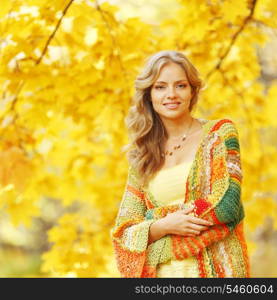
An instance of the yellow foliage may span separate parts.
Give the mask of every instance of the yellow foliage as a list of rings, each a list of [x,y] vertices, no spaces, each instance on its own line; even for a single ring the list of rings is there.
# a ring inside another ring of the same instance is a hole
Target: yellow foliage
[[[277,229],[276,204],[276,165],[277,161],[276,140],[276,103],[277,90],[275,81],[266,91],[264,84],[258,80],[261,70],[255,47],[264,45],[267,40],[266,32],[257,24],[261,23],[276,27],[276,6],[273,0],[257,0],[253,11],[250,1],[201,1],[180,0],[178,11],[170,15],[170,10],[164,3],[163,21],[159,24],[144,22],[138,17],[119,19],[120,8],[105,2],[98,6],[95,1],[73,1],[63,17],[62,13],[70,1],[40,0],[12,1],[3,0],[0,6],[0,160],[0,206],[2,210],[8,212],[14,224],[30,225],[33,217],[41,214],[43,203],[42,199],[51,198],[59,200],[64,209],[74,209],[61,215],[58,221],[47,233],[51,248],[43,254],[42,270],[51,276],[80,277],[118,276],[111,246],[110,233],[125,185],[128,161],[122,156],[121,147],[128,142],[124,121],[134,91],[133,82],[146,56],[163,49],[176,49],[184,52],[198,68],[206,86],[201,95],[195,116],[213,119],[225,117],[233,119],[237,124],[240,138],[244,178],[242,197],[245,204],[247,230],[252,231],[262,225],[267,215],[272,218]],[[249,248],[254,250],[256,245],[249,241]]]
[[[238,19],[246,16],[249,14],[249,10],[246,4],[246,1],[235,1],[235,4],[234,1],[223,1],[221,9],[222,13],[222,18],[225,22],[236,23]]]

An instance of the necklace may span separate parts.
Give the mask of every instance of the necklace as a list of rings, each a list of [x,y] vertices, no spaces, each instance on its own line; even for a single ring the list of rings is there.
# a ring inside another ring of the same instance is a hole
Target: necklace
[[[161,155],[163,156],[167,155],[172,156],[173,152],[174,151],[181,148],[182,144],[182,142],[184,142],[187,138],[189,132],[193,122],[193,117],[192,119],[186,133],[181,136],[182,138],[180,143],[174,146],[173,145],[173,149],[172,151],[166,150],[166,152]]]

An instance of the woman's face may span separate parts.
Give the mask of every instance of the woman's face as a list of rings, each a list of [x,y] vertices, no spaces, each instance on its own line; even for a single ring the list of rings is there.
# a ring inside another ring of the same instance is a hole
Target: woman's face
[[[179,65],[175,63],[171,62],[161,67],[160,73],[158,77],[154,83],[151,89],[151,98],[154,110],[160,115],[161,119],[175,119],[179,117],[189,113],[189,109],[190,101],[192,97],[192,91],[185,72],[183,68]]]

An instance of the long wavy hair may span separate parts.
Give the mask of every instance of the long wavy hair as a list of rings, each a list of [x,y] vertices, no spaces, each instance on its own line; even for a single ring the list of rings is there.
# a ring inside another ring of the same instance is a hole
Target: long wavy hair
[[[147,58],[141,72],[135,80],[135,91],[129,111],[125,119],[125,124],[128,131],[130,143],[126,145],[122,148],[124,152],[127,151],[127,158],[130,164],[136,171],[138,175],[139,181],[142,187],[147,185],[149,181],[162,166],[166,158],[161,154],[164,152],[165,144],[168,138],[168,134],[164,125],[161,119],[154,109],[151,100],[151,88],[158,77],[161,69],[166,63],[173,62],[178,64],[184,69],[192,91],[192,96],[189,108],[190,113],[197,102],[200,89],[202,88],[202,81],[199,77],[198,71],[186,57],[183,53],[172,50],[164,50],[158,52]]]

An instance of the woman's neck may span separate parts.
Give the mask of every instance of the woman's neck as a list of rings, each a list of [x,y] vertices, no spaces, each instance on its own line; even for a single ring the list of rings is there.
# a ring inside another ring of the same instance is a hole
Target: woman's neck
[[[164,123],[164,125],[167,131],[168,135],[168,140],[174,140],[179,138],[183,135],[188,133],[188,129],[191,131],[193,128],[195,124],[195,119],[191,116],[189,115],[185,117],[180,121],[176,122],[175,120],[166,120]]]

